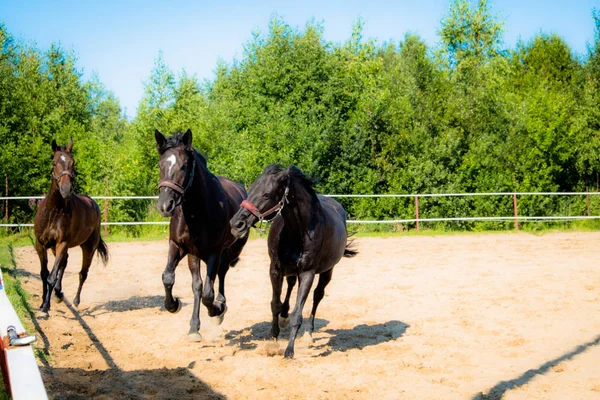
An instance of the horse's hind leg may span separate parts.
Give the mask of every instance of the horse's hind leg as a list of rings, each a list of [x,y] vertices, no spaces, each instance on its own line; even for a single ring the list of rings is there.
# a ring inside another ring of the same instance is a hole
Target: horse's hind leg
[[[320,274],[318,283],[313,296],[313,306],[311,311],[310,320],[310,328],[309,333],[312,338],[312,334],[314,331],[314,322],[317,308],[321,300],[324,298],[325,288],[331,280],[332,276],[333,268]]]
[[[296,304],[291,316],[291,329],[289,342],[284,354],[284,358],[293,358],[294,354],[294,342],[302,322],[302,311],[314,280],[315,274],[314,269],[309,271],[306,271],[300,274],[299,279],[298,295],[296,300]]]
[[[279,320],[279,324],[281,328],[285,328],[289,323],[289,310],[290,306],[289,304],[292,291],[297,281],[297,277],[293,275],[286,278],[287,282],[287,289],[285,299],[282,305]]]
[[[207,264],[207,270],[205,283],[203,287],[202,298],[202,302],[208,310],[208,315],[211,317],[217,317],[221,319],[226,310],[225,309],[225,305],[215,304],[214,285],[221,259],[221,255],[220,252],[211,255],[208,259]]]
[[[87,278],[90,266],[93,260],[94,255],[98,244],[98,238],[92,238],[80,246],[82,250],[82,266],[81,270],[79,274],[79,284],[77,292],[75,298],[73,299],[73,303],[77,308],[80,303],[80,297],[83,285]]]
[[[40,275],[43,287],[42,302],[39,308],[43,308],[48,289],[47,281],[49,274],[48,268],[47,266],[48,262],[47,249],[36,239],[35,248],[37,253],[40,260],[41,268]]]
[[[211,322],[215,325],[220,325],[222,322],[227,309],[225,293],[225,278],[228,271],[230,267],[230,259],[223,256],[221,258],[219,269],[218,271],[219,285],[218,293],[214,302],[213,301],[213,305],[216,309],[223,310],[220,314],[211,318]]]

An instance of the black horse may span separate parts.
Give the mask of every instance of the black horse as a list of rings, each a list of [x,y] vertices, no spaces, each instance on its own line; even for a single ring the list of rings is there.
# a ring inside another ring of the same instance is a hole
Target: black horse
[[[250,186],[249,199],[243,202],[240,209],[231,220],[232,233],[237,237],[244,237],[251,226],[260,221],[274,219],[268,238],[268,248],[271,261],[270,272],[273,294],[271,305],[272,313],[272,335],[276,340],[280,331],[280,325],[287,326],[290,294],[298,278],[299,284],[296,305],[291,315],[291,330],[289,342],[285,352],[285,358],[292,358],[294,354],[294,342],[302,322],[302,310],[317,273],[320,278],[314,293],[310,324],[310,335],[314,330],[314,320],[317,308],[324,295],[324,290],[331,279],[334,266],[344,257],[352,257],[358,253],[348,247],[348,236],[346,228],[346,212],[336,200],[316,194],[313,188],[313,183],[295,165],[285,169],[279,165],[268,165],[260,177]],[[284,303],[280,302],[284,276],[287,277],[288,286]]]
[[[181,259],[187,255],[193,281],[194,305],[189,332],[190,340],[201,341],[199,312],[201,298],[214,322],[220,325],[227,310],[225,294],[225,276],[230,267],[236,264],[247,239],[238,240],[231,234],[229,221],[247,195],[245,190],[241,185],[226,178],[213,175],[207,167],[206,159],[192,147],[192,133],[189,129],[185,134],[178,132],[167,138],[156,129],[155,136],[159,156],[160,178],[157,206],[162,215],[171,217],[168,262],[162,278],[165,289],[165,308],[172,313],[178,312],[181,307],[180,299],[172,297],[172,290],[175,280],[175,270]],[[200,260],[207,264],[206,284],[203,286],[200,269]],[[215,301],[214,284],[217,274],[219,278],[219,293]]]
[[[75,306],[79,305],[81,292],[94,256],[97,251],[105,265],[108,260],[108,249],[100,234],[100,210],[96,202],[86,195],[74,193],[74,181],[75,177],[74,164],[72,153],[73,143],[71,139],[67,146],[59,146],[53,139],[52,144],[53,157],[52,180],[48,194],[40,204],[34,220],[35,248],[41,262],[41,278],[43,286],[43,302],[40,308],[46,314],[50,308],[51,295],[53,290],[59,302],[63,300],[62,279],[68,261],[68,249],[76,246],[80,246],[83,258],[78,289],[73,302]],[[47,267],[48,261],[47,252],[50,248],[55,256],[55,262],[50,274]]]

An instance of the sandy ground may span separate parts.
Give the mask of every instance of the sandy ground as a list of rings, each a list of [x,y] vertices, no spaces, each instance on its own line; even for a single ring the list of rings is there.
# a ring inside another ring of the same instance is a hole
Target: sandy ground
[[[192,297],[190,275],[185,261],[179,266],[174,293],[184,301],[182,312],[174,315],[162,310],[163,293],[161,274],[166,261],[167,242],[108,243],[112,259],[107,267],[94,261],[78,311],[68,303],[53,303],[49,319],[37,319],[41,347],[47,346],[53,357],[41,368],[51,398],[69,399],[158,398],[317,399],[600,399],[600,233],[555,233],[540,235],[500,234],[357,239],[358,257],[341,260],[320,306],[314,343],[305,335],[297,341],[294,361],[282,359],[289,329],[278,342],[270,341],[270,289],[265,239],[249,241],[240,263],[227,276],[228,313],[222,326],[212,326],[203,307],[201,312],[203,343],[192,343],[187,340]],[[36,307],[40,302],[39,263],[32,247],[17,249],[17,262],[25,288],[33,294]],[[63,286],[67,299],[72,299],[76,291],[81,253],[72,248]],[[312,295],[303,314],[308,317]]]

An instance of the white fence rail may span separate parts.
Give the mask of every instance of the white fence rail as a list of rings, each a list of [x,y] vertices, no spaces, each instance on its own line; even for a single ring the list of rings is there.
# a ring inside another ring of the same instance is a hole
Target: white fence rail
[[[437,193],[415,194],[330,194],[325,196],[337,198],[415,198],[415,218],[405,219],[373,220],[348,220],[348,224],[390,224],[417,223],[417,231],[421,222],[445,222],[468,221],[515,221],[515,229],[518,229],[518,221],[553,221],[586,220],[600,219],[600,216],[589,215],[589,196],[600,195],[600,192],[493,192],[489,193]],[[448,197],[481,197],[484,196],[513,196],[513,216],[470,217],[419,218],[419,198]],[[586,196],[588,205],[588,216],[524,216],[518,215],[518,196]],[[159,196],[92,196],[93,199],[106,201],[111,200],[156,200]],[[111,222],[105,220],[101,225],[106,226],[149,225],[168,225],[169,221]],[[0,197],[0,201],[41,199],[45,196],[17,196],[15,197]],[[0,227],[33,227],[32,223],[2,223]]]
[[[34,354],[33,349],[30,343],[36,339],[28,337],[22,324],[5,292],[1,271],[0,274],[0,365],[5,385],[9,391],[13,400],[44,400],[48,398]]]

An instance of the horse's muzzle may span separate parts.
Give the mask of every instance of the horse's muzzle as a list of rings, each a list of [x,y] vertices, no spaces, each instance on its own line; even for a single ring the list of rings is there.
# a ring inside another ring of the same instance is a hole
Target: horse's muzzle
[[[246,234],[249,228],[249,227],[246,222],[246,221],[234,217],[230,222],[231,226],[231,231],[232,235],[236,238],[240,238]]]
[[[60,184],[59,189],[60,193],[64,200],[70,200],[73,194],[72,186],[69,182],[65,184]]]
[[[170,193],[170,190],[164,190],[159,193],[159,197],[157,201],[157,208],[163,217],[169,217],[173,216],[173,214],[177,205],[177,199]]]

